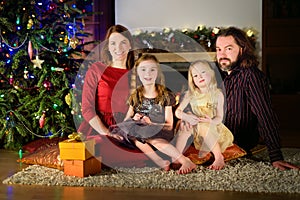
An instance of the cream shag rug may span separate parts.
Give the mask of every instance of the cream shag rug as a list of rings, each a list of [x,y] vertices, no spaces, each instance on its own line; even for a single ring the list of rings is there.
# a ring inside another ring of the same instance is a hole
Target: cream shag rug
[[[179,175],[173,170],[167,172],[152,168],[135,168],[128,169],[124,168],[116,169],[105,169],[100,173],[96,175],[82,178],[64,175],[64,172],[56,169],[35,165],[30,166],[19,172],[3,180],[3,184],[23,184],[32,185],[65,186],[100,187],[117,187],[140,188],[166,189],[183,190],[196,190],[200,191],[209,190],[250,192],[281,193],[300,193],[300,170],[287,170],[283,171],[276,169],[269,163],[267,151],[263,151],[250,158],[243,157],[227,162],[225,169],[218,171],[210,170],[203,166],[198,166],[196,170],[191,173],[183,175]],[[289,148],[282,149],[286,161],[300,166],[300,149]]]

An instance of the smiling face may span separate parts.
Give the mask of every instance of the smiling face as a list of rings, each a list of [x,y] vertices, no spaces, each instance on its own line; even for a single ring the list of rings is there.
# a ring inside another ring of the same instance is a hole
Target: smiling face
[[[217,38],[216,43],[216,50],[217,60],[221,70],[226,71],[230,71],[233,65],[237,62],[239,54],[241,53],[242,49],[241,47],[237,45],[237,44],[232,36],[221,36]]]
[[[147,60],[140,62],[140,63],[137,67],[137,74],[140,80],[144,86],[149,85],[154,85],[156,81],[158,74],[158,67],[156,62],[152,60]]]
[[[205,88],[210,84],[212,76],[210,67],[206,64],[202,63],[198,63],[194,65],[191,70],[191,75],[194,85],[200,89]]]
[[[108,41],[108,49],[112,57],[112,60],[113,62],[118,61],[123,61],[127,59],[127,55],[131,47],[129,40],[126,37],[119,33],[115,32],[111,34]]]

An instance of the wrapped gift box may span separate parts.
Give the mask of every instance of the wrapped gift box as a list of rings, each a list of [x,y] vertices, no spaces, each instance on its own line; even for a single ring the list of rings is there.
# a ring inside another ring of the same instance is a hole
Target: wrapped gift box
[[[63,160],[64,166],[64,174],[67,175],[75,176],[80,177],[85,177],[87,176],[96,174],[101,172],[101,157],[92,157],[86,160]]]
[[[60,158],[60,159],[65,160],[85,160],[95,155],[95,140],[93,139],[91,140],[83,141],[69,140],[65,140],[61,142],[59,142]]]

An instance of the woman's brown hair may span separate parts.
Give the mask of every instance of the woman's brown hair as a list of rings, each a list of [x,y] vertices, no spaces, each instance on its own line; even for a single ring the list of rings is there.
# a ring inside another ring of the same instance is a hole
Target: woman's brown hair
[[[101,51],[101,60],[104,64],[109,65],[110,65],[112,61],[112,57],[108,49],[108,42],[109,38],[112,33],[119,33],[121,34],[128,39],[130,43],[132,48],[133,48],[133,38],[131,34],[127,28],[121,25],[117,24],[112,26],[108,29],[106,34],[105,39],[103,42],[103,47]],[[134,65],[135,56],[134,55],[134,51],[129,51],[127,57],[126,64],[126,68],[128,69],[132,69]]]

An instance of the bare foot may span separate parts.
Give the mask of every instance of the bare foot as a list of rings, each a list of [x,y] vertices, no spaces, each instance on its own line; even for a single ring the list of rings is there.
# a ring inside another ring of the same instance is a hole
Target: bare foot
[[[164,171],[169,171],[170,169],[170,161],[166,160],[165,159],[161,167]]]
[[[170,168],[174,169],[172,170],[177,170],[181,167],[181,163],[180,162],[179,163],[177,159],[176,161],[174,161],[170,164]]]
[[[215,161],[209,166],[208,167],[209,169],[216,170],[220,170],[224,168],[225,164],[224,159],[222,158],[219,158],[215,159]]]
[[[179,174],[185,174],[189,173],[194,169],[197,167],[196,164],[193,163],[189,158],[185,157],[183,157],[181,164],[182,164],[178,171],[176,172]]]

